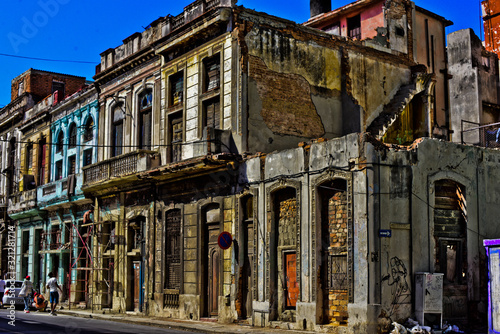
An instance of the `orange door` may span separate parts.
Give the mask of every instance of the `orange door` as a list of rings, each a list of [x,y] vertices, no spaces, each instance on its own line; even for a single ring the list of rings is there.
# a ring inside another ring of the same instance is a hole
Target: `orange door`
[[[299,288],[297,280],[296,265],[296,253],[289,252],[285,254],[285,259],[284,257],[285,262],[286,284],[286,293],[285,291],[286,305],[285,303],[286,308],[295,308],[296,304],[299,294]]]

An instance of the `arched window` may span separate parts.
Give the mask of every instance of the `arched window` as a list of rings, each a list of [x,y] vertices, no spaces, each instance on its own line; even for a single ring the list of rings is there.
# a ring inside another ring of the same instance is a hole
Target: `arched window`
[[[152,116],[152,90],[147,90],[139,95],[139,134],[139,149],[151,149],[152,133],[152,128],[151,124]]]
[[[112,157],[117,156],[122,154],[123,138],[123,125],[124,113],[122,109],[122,104],[118,104],[120,105],[115,106],[113,110],[112,134],[111,142],[112,144],[112,151],[111,153]]]
[[[58,135],[56,143],[56,152],[62,152],[64,144],[64,135],[62,130],[60,130]]]
[[[69,148],[73,148],[76,147],[77,143],[77,129],[75,123],[73,123],[70,125],[69,132]]]
[[[91,141],[94,137],[94,132],[93,134],[94,126],[94,122],[92,117],[89,117],[86,122],[84,128],[84,141]]]

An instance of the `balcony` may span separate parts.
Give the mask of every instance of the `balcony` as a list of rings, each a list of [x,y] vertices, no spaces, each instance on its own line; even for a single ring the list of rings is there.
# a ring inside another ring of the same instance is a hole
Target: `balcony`
[[[214,154],[226,153],[230,153],[231,137],[231,132],[227,130],[223,130],[215,129],[211,127],[205,127],[203,130],[203,136],[201,141],[193,143],[193,150],[194,156],[202,156]]]
[[[37,202],[37,189],[19,192],[18,192],[10,196],[8,202],[8,211],[9,215],[29,210],[36,208]]]
[[[121,155],[83,168],[83,186],[86,188],[105,182],[109,181],[122,179],[128,176],[134,176],[136,173],[143,172],[156,167],[159,165],[160,157],[158,153],[154,151],[142,150],[139,150]]]
[[[461,143],[483,147],[492,148],[500,148],[500,123],[494,123],[482,125],[478,123],[462,120],[461,125]]]
[[[38,187],[37,192],[38,200],[38,204],[42,209],[48,206],[66,202],[70,200],[72,196],[76,196],[83,195],[81,188],[83,184],[83,173],[74,175],[74,186],[73,193],[68,195],[68,183],[69,177],[58,180]]]

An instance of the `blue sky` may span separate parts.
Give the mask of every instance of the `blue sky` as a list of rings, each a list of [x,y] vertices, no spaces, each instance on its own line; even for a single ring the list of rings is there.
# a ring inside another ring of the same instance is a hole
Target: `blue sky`
[[[75,63],[17,58],[0,55],[0,106],[10,103],[10,83],[13,78],[30,68],[45,70],[83,76],[92,81],[96,66],[100,61],[100,53],[107,49],[122,44],[122,40],[135,32],[142,32],[143,28],[159,17],[169,14],[176,15],[182,12],[183,8],[195,0],[143,0],[137,1],[123,0],[119,1],[113,0],[5,0],[0,5],[0,54],[59,60],[82,61],[91,63]],[[453,21],[454,25],[447,28],[447,33],[466,28],[472,28],[480,36],[480,0],[415,0],[415,4]],[[307,21],[309,17],[309,0],[268,1],[260,0],[239,0],[237,4],[252,9],[285,18],[300,23]],[[336,8],[352,2],[347,0],[332,0],[332,8]]]

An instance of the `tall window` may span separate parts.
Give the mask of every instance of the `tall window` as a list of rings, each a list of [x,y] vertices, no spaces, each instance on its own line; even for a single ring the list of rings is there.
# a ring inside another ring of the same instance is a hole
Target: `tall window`
[[[181,214],[180,210],[176,209],[166,213],[165,240],[165,266],[166,270],[165,275],[165,289],[179,289],[182,274],[180,265],[181,251],[180,226],[181,218]]]
[[[88,117],[84,127],[84,141],[91,141],[94,137],[94,132],[93,134],[94,128],[94,122],[92,117]]]
[[[62,129],[59,132],[56,143],[56,152],[59,153],[63,151],[64,141],[64,135]]]
[[[122,109],[123,105],[119,104],[120,105],[115,106],[113,110],[112,136],[112,157],[117,156],[122,154],[123,138],[123,125],[124,113]]]
[[[84,151],[83,162],[83,166],[86,166],[92,164],[92,149],[88,149]]]
[[[203,91],[205,92],[210,91],[216,89],[220,87],[220,54],[216,54],[218,55],[205,59],[203,63],[204,67],[204,84]]]
[[[71,175],[76,173],[76,159],[75,155],[68,157],[68,175]]]
[[[220,102],[219,97],[215,97],[215,98],[205,101],[204,104],[203,127],[210,127],[216,129],[220,129]]]
[[[184,87],[183,82],[184,84],[183,72],[180,72],[175,74],[170,77],[170,102],[169,106],[174,106],[179,105],[182,103],[183,99],[183,89]]]
[[[16,157],[16,139],[12,138],[10,142],[9,152],[8,165],[9,178],[8,187],[8,195],[12,194],[15,190],[14,185],[14,179],[15,171],[14,169]]]
[[[348,35],[350,38],[357,39],[361,39],[361,23],[360,16],[359,14],[355,16],[347,19],[348,29]]]
[[[39,141],[39,153],[38,162],[39,160],[38,169],[39,183],[37,184],[41,185],[45,184],[46,178],[47,159],[47,150],[48,148],[45,137]]]
[[[55,167],[56,167],[55,172],[55,180],[60,180],[62,177],[62,161],[57,161]]]
[[[22,95],[24,91],[24,78],[23,80],[19,82],[18,87],[18,97]]]
[[[26,167],[28,171],[28,173],[30,173],[33,166],[33,146],[30,142],[26,147]]]
[[[182,152],[183,130],[183,126],[182,111],[177,113],[169,116],[169,155],[168,153],[169,158],[169,162],[176,162],[182,160]]]
[[[152,90],[148,90],[139,95],[139,118],[140,122],[139,145],[139,149],[151,149],[152,133],[151,121],[152,111]]]
[[[69,143],[68,148],[72,148],[76,147],[77,143],[77,129],[75,123],[73,123],[70,125],[69,132]]]

